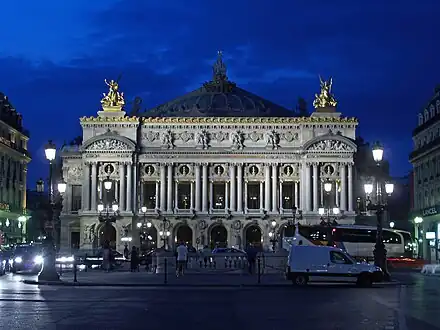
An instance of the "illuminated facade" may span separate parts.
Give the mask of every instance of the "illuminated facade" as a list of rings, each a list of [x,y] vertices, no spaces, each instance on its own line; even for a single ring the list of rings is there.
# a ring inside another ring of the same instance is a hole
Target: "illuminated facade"
[[[3,243],[13,243],[21,241],[25,237],[26,223],[26,191],[27,165],[31,160],[30,156],[27,149],[29,134],[23,127],[22,122],[22,116],[16,110],[5,95],[0,92],[0,229],[4,238]]]
[[[280,231],[291,217],[294,206],[302,213],[301,223],[320,223],[318,210],[321,206],[338,207],[345,213],[340,223],[354,223],[353,168],[353,156],[356,151],[354,140],[357,121],[353,118],[343,118],[336,110],[336,101],[331,93],[331,81],[321,81],[321,94],[317,94],[316,108],[310,117],[295,117],[294,112],[265,100],[238,87],[227,79],[225,66],[220,54],[213,68],[213,79],[191,93],[134,117],[127,116],[123,110],[124,100],[116,82],[107,82],[110,90],[102,101],[103,107],[97,117],[81,118],[83,133],[83,145],[65,147],[62,151],[64,178],[68,185],[62,218],[61,245],[67,247],[78,244],[85,249],[98,247],[104,239],[116,242],[116,249],[123,249],[125,240],[138,247],[141,241],[149,240],[155,245],[162,246],[160,233],[169,232],[168,244],[172,245],[178,240],[187,241],[195,247],[205,245],[222,245],[243,247],[250,242],[269,246],[270,223],[275,220]],[[114,201],[119,205],[119,218],[114,222],[105,224],[98,221],[98,205],[102,201],[107,205]],[[333,189],[330,193],[323,191],[325,181],[331,182]],[[103,180],[112,180],[112,188],[106,191]]]
[[[439,259],[438,250],[434,248],[434,242],[438,242],[439,236],[440,206],[440,87],[436,87],[433,97],[422,112],[418,114],[418,125],[413,132],[413,151],[410,155],[410,161],[413,166],[413,211],[411,216],[413,221],[417,217],[419,218],[416,222],[417,227],[430,235],[430,239],[426,241],[426,236],[423,236],[423,245],[420,251],[422,252],[425,259]],[[416,235],[422,238],[421,231],[416,230]],[[421,218],[423,222],[419,222]]]

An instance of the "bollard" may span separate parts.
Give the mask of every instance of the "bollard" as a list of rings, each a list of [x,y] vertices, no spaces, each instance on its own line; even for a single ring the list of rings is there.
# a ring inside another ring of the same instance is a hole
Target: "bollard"
[[[165,256],[164,261],[164,284],[167,284],[167,267],[168,267],[167,263],[167,259]]]
[[[261,282],[261,260],[259,256],[257,259],[257,266],[258,270],[257,268],[258,274],[258,282],[256,283],[260,284]]]
[[[77,259],[75,256],[73,263],[73,282],[76,283],[77,283]]]

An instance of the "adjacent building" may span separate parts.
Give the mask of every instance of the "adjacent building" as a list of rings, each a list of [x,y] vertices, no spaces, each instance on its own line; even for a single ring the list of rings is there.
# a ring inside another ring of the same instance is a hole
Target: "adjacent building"
[[[26,218],[26,188],[27,166],[31,159],[27,148],[29,137],[29,133],[24,128],[22,122],[22,115],[18,113],[5,95],[0,92],[0,230],[2,233],[4,243],[15,243],[23,240],[25,236]]]
[[[432,98],[427,104],[422,112],[418,114],[418,125],[413,132],[413,150],[410,155],[410,161],[413,166],[413,211],[411,216],[413,220],[417,218],[416,222],[418,229],[416,233],[423,242],[422,252],[426,260],[432,258],[438,259],[438,248],[435,248],[439,236],[440,204],[440,87],[437,87]]]
[[[125,241],[135,245],[170,246],[181,239],[196,247],[201,245],[243,247],[249,243],[258,243],[267,248],[270,244],[269,234],[274,219],[281,235],[288,221],[294,218],[305,224],[316,224],[320,222],[319,207],[339,207],[342,212],[340,223],[354,223],[355,217],[353,187],[353,157],[356,150],[355,133],[358,123],[356,119],[343,117],[337,110],[337,103],[331,91],[332,81],[321,81],[321,92],[315,95],[314,112],[305,117],[240,88],[228,79],[226,66],[220,53],[213,67],[213,79],[203,84],[199,89],[133,117],[127,116],[124,110],[124,97],[116,81],[106,81],[109,91],[102,100],[102,110],[94,117],[84,117],[80,119],[83,132],[82,144],[63,147],[61,154],[63,161],[63,175],[67,185],[61,222],[61,247],[79,246],[83,249],[95,248],[108,241],[118,249],[123,249]],[[118,217],[112,220],[112,204],[118,205]],[[323,188],[326,182],[332,183],[332,191],[326,192]]]

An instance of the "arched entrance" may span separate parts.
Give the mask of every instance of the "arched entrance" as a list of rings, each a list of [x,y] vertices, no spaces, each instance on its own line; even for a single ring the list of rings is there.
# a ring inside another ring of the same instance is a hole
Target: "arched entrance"
[[[141,247],[140,247],[142,251],[148,252],[157,248],[158,244],[157,239],[157,230],[152,224],[149,228],[146,224],[141,228],[140,235],[140,241]]]
[[[116,230],[114,226],[110,223],[104,223],[99,229],[99,234],[98,232],[100,248],[101,247],[105,244],[108,243],[112,249],[116,249]]]
[[[175,237],[175,243],[180,243],[178,242],[183,241],[187,246],[191,246],[193,245],[192,238],[192,230],[188,225],[184,224],[180,226],[177,229]]]
[[[228,234],[226,229],[223,225],[219,224],[217,224],[211,228],[210,235],[210,244],[211,248],[220,247],[227,247],[228,243],[227,241],[228,237]]]
[[[260,227],[257,225],[252,225],[248,226],[245,232],[246,246],[246,247],[250,245],[256,246],[260,246],[261,245],[262,233]]]

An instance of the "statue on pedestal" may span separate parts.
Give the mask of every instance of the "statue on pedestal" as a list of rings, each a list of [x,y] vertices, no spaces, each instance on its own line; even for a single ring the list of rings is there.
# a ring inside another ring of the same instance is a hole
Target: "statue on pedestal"
[[[331,77],[328,81],[326,80],[322,80],[321,76],[319,76],[320,82],[320,87],[321,89],[320,94],[315,94],[315,100],[313,101],[313,105],[316,109],[321,108],[329,108],[333,107],[333,108],[337,106],[337,101],[331,92],[332,84],[332,79]]]
[[[103,98],[101,99],[101,103],[103,106],[103,108],[119,108],[119,110],[125,105],[124,94],[124,93],[119,91],[119,86],[118,81],[113,80],[107,81],[107,79],[104,80],[109,89],[108,94],[104,93],[103,94]]]

